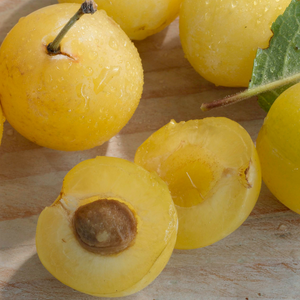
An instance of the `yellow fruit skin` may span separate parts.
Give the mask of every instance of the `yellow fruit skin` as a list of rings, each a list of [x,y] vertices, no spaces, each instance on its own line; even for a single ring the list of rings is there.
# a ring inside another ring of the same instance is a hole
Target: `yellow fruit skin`
[[[257,149],[261,163],[263,179],[267,186],[277,199],[290,209],[300,214],[300,200],[299,196],[300,190],[299,186],[300,178],[300,142],[299,138],[300,120],[300,84],[296,84],[284,92],[275,100],[268,113],[257,139]]]
[[[181,7],[180,14],[180,36],[183,49],[187,58],[196,71],[207,80],[217,85],[233,87],[247,87],[251,78],[254,59],[258,48],[267,48],[272,34],[270,28],[277,16],[283,13],[286,7],[290,4],[290,0],[246,0],[242,1],[230,0],[184,0]]]
[[[180,7],[182,0],[129,0],[125,1],[121,0],[94,0],[98,5],[98,9],[102,9],[106,11],[108,15],[116,21],[131,39],[136,40],[141,40],[162,30],[166,27],[178,16]],[[58,2],[67,2],[71,3],[73,2],[82,3],[82,0],[58,0]]]
[[[52,41],[63,27],[79,8],[79,4],[58,4],[43,8],[23,18],[19,22],[9,33],[3,43],[0,50],[0,84],[1,102],[4,113],[8,121],[17,131],[30,140],[42,146],[60,150],[84,150],[100,145],[119,132],[132,116],[140,100],[143,84],[143,72],[140,57],[135,47],[126,35],[112,19],[108,17],[104,11],[99,11],[92,15],[85,15],[73,26],[61,42],[61,51],[67,55],[57,55],[51,56],[46,53],[46,45]]]
[[[50,273],[63,283],[79,291],[96,296],[107,297],[119,297],[132,294],[144,288],[156,278],[166,265],[173,251],[176,239],[178,222],[176,210],[166,184],[154,173],[150,173],[139,166],[122,159],[109,157],[99,157],[82,162],[74,167],[65,177],[61,193],[53,205],[44,209],[38,220],[36,235],[37,252],[42,263]],[[115,255],[102,256],[88,251],[81,247],[73,233],[72,218],[74,211],[80,206],[99,198],[116,199],[126,204],[135,213],[137,220],[137,235],[133,245],[127,249]]]
[[[192,249],[207,246],[220,240],[234,231],[246,220],[253,208],[258,198],[261,186],[261,176],[259,160],[255,147],[248,133],[237,123],[226,118],[207,118],[202,120],[195,120],[177,123],[173,121],[161,128],[146,140],[138,149],[135,156],[135,162],[149,171],[156,172],[169,186],[178,214],[179,224],[177,240],[175,248],[180,249]],[[197,198],[197,194],[201,196]]]
[[[3,133],[3,124],[5,120],[2,110],[1,105],[0,106],[0,146],[1,144]]]

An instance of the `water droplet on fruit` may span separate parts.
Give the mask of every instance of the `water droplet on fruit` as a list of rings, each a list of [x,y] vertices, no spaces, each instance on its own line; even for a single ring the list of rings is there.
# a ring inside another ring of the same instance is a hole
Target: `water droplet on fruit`
[[[46,83],[50,83],[53,79],[51,75],[52,74],[48,74],[47,78],[46,79]]]
[[[91,67],[87,67],[86,69],[85,67],[84,74],[85,76],[89,76],[93,74],[93,69]]]
[[[98,53],[94,51],[93,51],[89,53],[89,58],[92,60],[96,59],[98,55]]]
[[[231,7],[234,8],[237,6],[237,2],[238,1],[234,0],[231,2]]]
[[[109,45],[112,49],[117,50],[118,50],[119,47],[118,46],[117,41],[113,38],[111,37],[109,41]]]
[[[104,90],[104,89],[107,85],[114,77],[119,75],[120,73],[120,67],[114,66],[112,67],[107,67],[101,70],[100,74],[99,75],[96,79],[93,80],[94,84],[94,92],[97,94]]]
[[[89,102],[90,98],[87,94],[86,88],[87,88],[86,84],[79,84],[76,86],[76,90],[77,96],[81,99],[80,103],[76,109],[76,111],[83,112],[89,109]]]
[[[65,71],[69,70],[72,65],[72,62],[67,62],[69,63],[64,63],[63,68],[64,72]]]

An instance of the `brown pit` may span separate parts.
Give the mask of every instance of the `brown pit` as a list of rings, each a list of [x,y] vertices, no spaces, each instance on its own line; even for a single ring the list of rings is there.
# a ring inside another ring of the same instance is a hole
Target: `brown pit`
[[[133,243],[137,233],[137,222],[133,213],[127,205],[116,200],[101,199],[79,207],[75,212],[73,222],[76,235],[77,238],[82,247],[91,252],[98,253],[102,255],[109,255],[118,253],[126,249]]]

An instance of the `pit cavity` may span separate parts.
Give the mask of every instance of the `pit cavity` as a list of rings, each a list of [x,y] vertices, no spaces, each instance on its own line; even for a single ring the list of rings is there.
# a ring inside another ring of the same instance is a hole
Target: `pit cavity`
[[[166,175],[164,179],[168,184],[174,203],[179,206],[184,207],[188,207],[195,206],[205,201],[210,191],[216,183],[218,166],[214,166],[209,164],[208,163],[198,159],[198,160],[188,162],[178,168],[174,169],[172,164]]]

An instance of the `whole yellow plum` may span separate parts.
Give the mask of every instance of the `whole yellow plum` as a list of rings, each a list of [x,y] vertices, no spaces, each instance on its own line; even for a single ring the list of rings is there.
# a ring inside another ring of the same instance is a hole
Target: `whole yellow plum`
[[[183,49],[187,58],[196,71],[207,80],[217,85],[233,87],[243,86],[247,87],[251,78],[254,59],[258,48],[267,48],[272,35],[271,26],[278,16],[283,13],[286,7],[290,4],[290,0],[246,0],[242,1],[236,0],[184,0],[180,12],[180,36]]]
[[[262,127],[258,135],[257,142],[257,149],[261,164],[263,180],[275,197],[286,206],[300,215],[300,200],[299,196],[300,190],[300,141],[299,137],[300,121],[300,85],[299,83],[284,91],[275,101],[269,111]]]
[[[182,0],[148,0],[144,1],[136,0],[129,0],[125,1],[121,0],[95,0],[99,8],[104,9],[110,17],[112,17],[121,27],[131,39],[137,40],[141,40],[162,30],[167,26],[178,16],[180,7]],[[73,3],[71,2],[81,3],[83,0],[58,0],[58,2],[66,2]]]
[[[0,93],[3,111],[9,123],[21,134],[30,140],[40,145],[54,149],[71,151],[88,149],[102,144],[121,130],[130,119],[139,103],[143,86],[143,72],[140,57],[134,45],[120,27],[103,11],[98,11],[92,15],[84,15],[68,32],[60,43],[60,53],[52,55],[47,52],[47,45],[53,41],[63,27],[80,8],[79,4],[56,4],[36,11],[19,21],[6,37],[0,49]]]

